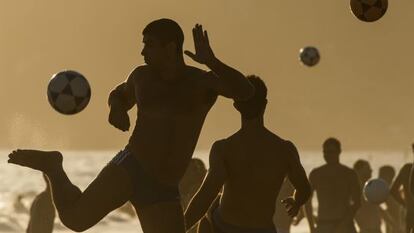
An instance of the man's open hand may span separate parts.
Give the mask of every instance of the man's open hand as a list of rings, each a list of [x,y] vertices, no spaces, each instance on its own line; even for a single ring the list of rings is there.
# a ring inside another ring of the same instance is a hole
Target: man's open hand
[[[300,206],[298,205],[293,197],[289,197],[283,200],[282,201],[289,216],[293,218],[294,217],[297,215],[300,209]]]
[[[199,63],[207,65],[211,62],[214,61],[215,57],[213,52],[210,46],[207,31],[203,30],[202,25],[196,24],[192,31],[193,32],[193,36],[195,49],[195,54],[187,50],[183,52],[195,61]]]

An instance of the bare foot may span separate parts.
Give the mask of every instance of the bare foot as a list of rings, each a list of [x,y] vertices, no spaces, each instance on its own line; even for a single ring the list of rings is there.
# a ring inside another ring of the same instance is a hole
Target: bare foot
[[[12,163],[30,168],[41,171],[47,174],[53,170],[58,169],[62,167],[62,162],[63,158],[60,152],[54,151],[49,151],[27,150],[22,150],[18,149],[9,154],[9,158],[8,163]]]

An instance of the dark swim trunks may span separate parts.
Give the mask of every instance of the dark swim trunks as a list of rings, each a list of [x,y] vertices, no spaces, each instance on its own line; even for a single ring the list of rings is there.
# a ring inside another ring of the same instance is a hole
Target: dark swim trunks
[[[355,224],[354,226],[353,220],[351,220],[347,221],[343,219],[329,220],[320,220],[322,219],[318,220],[318,224],[316,230],[317,233],[331,233],[335,232],[352,233],[356,233]]]
[[[220,215],[220,211],[217,208],[213,210],[212,217],[212,222],[214,230],[215,233],[277,233],[275,228],[268,229],[250,228],[249,228],[237,226],[224,222]]]
[[[130,176],[133,187],[133,193],[130,199],[131,203],[136,207],[143,207],[162,202],[173,202],[180,201],[180,196],[178,186],[165,185],[161,183],[153,177],[146,173],[145,173],[140,164],[127,146],[126,148],[118,153],[109,163],[123,167]]]

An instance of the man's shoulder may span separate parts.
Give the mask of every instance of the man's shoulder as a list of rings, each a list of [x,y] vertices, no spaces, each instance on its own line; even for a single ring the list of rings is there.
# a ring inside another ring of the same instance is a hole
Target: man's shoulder
[[[412,163],[406,163],[406,165],[405,163],[401,169],[400,173],[408,173],[410,172],[413,165]]]
[[[129,75],[128,80],[136,80],[141,79],[150,75],[150,67],[147,65],[139,65],[132,70]]]
[[[311,170],[310,175],[317,175],[321,173],[325,170],[326,166],[327,165],[322,165],[320,166],[315,168]]]
[[[235,134],[232,135],[226,138],[224,138],[217,140],[213,143],[213,147],[220,148],[220,149],[224,149],[230,145],[235,139]]]
[[[136,67],[132,70],[131,74],[134,75],[139,75],[148,74],[150,71],[150,67],[147,65],[140,65]]]

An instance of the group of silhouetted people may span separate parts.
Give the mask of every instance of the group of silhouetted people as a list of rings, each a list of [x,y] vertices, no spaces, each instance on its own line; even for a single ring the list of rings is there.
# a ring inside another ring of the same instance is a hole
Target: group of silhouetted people
[[[144,233],[184,233],[198,225],[198,232],[235,233],[280,233],[289,232],[290,224],[298,214],[307,217],[311,232],[326,233],[338,232],[349,233],[355,232],[354,218],[358,224],[371,221],[357,211],[382,214],[382,210],[361,200],[361,186],[368,176],[363,174],[369,166],[363,161],[356,162],[354,170],[343,165],[338,161],[342,146],[336,138],[328,138],[323,145],[323,152],[326,164],[313,170],[308,179],[295,146],[292,142],[281,138],[266,128],[263,119],[267,103],[267,86],[258,76],[246,76],[218,59],[211,48],[207,32],[198,23],[193,29],[195,52],[183,51],[184,34],[179,25],[171,19],[159,19],[148,24],[142,32],[144,47],[141,52],[146,64],[135,68],[124,82],[115,87],[109,96],[108,102],[110,109],[108,122],[119,130],[128,131],[130,127],[128,111],[137,105],[137,117],[135,127],[127,144],[100,172],[90,185],[83,192],[71,182],[62,166],[63,156],[59,151],[15,150],[9,156],[9,162],[41,171],[46,175],[48,186],[47,191],[52,198],[62,223],[70,229],[78,232],[86,230],[93,226],[110,212],[128,203],[132,204],[140,221]],[[199,166],[195,171],[203,171],[203,164],[191,159],[205,119],[218,96],[234,99],[234,108],[241,114],[241,128],[231,136],[214,142],[210,151],[208,172],[190,172],[191,176],[184,175],[190,166]],[[400,172],[394,184],[395,196],[401,195],[400,186],[408,190],[409,165]],[[273,219],[277,201],[283,204],[288,224]],[[195,61],[208,67],[210,72],[184,64],[183,53]],[[315,191],[318,201],[318,213],[316,218],[313,214],[312,201],[307,201]],[[411,197],[410,191],[404,191],[397,201],[406,205]],[[203,181],[200,187],[190,188],[191,179]],[[379,232],[379,227],[366,229],[360,224],[361,232]],[[281,189],[286,193],[286,197],[277,197]],[[407,216],[414,216],[411,208]],[[306,202],[306,211],[300,210]]]

